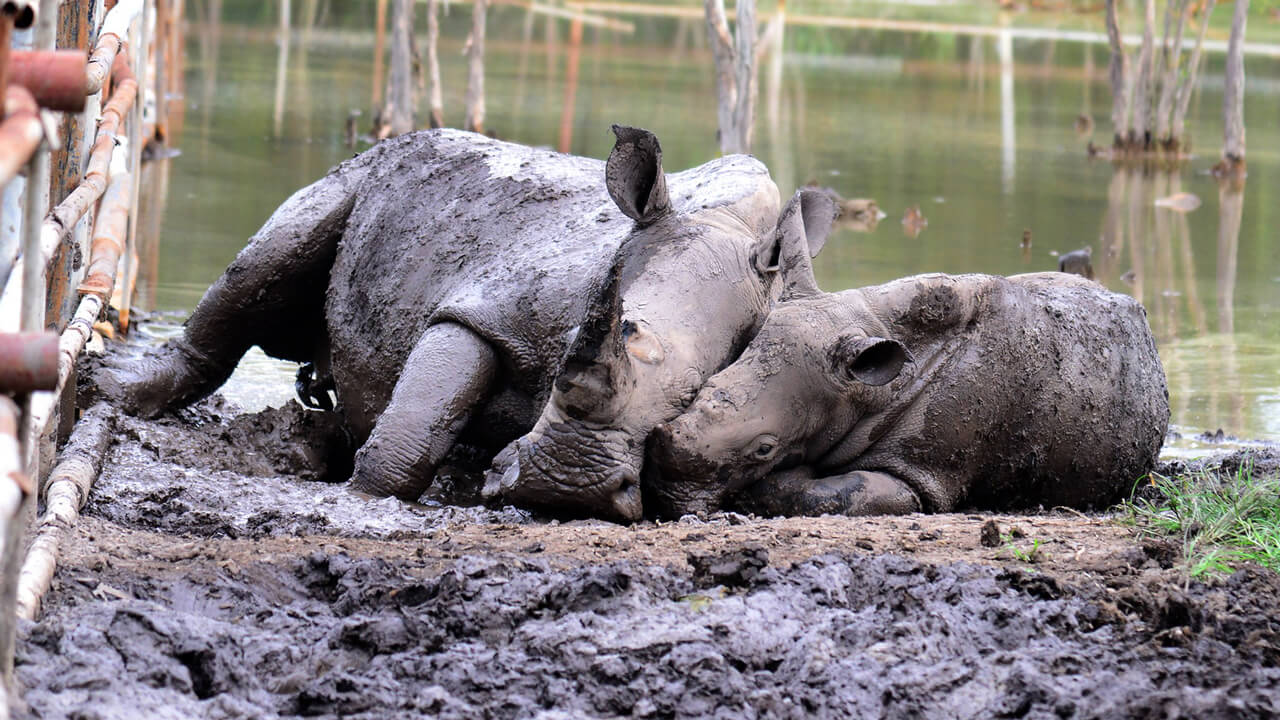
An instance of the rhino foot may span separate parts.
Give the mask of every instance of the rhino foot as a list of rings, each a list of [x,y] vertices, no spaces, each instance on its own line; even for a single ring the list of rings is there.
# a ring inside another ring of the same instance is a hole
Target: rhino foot
[[[123,356],[104,360],[97,370],[91,373],[91,380],[101,395],[128,413],[145,418],[154,418],[169,410],[185,406],[206,396],[220,385],[229,373],[220,371],[204,357],[192,349],[180,338],[137,357]]]

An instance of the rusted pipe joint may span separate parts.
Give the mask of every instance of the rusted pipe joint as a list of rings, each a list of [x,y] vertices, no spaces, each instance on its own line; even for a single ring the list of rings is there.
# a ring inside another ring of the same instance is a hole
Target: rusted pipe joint
[[[26,332],[22,333],[0,333],[0,393],[21,393],[39,390],[52,390],[57,387],[59,376],[58,360],[59,336],[51,332]]]
[[[10,82],[27,88],[41,107],[64,112],[83,112],[86,100],[85,83],[85,72],[86,54],[79,50],[33,51],[12,51],[9,68]]]
[[[38,0],[4,0],[0,5],[0,14],[12,16],[15,29],[25,29],[31,27],[35,22],[38,10]]]

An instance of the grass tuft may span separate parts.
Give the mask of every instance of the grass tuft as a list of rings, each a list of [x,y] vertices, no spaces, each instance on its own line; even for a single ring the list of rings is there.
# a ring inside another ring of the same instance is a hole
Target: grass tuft
[[[1251,466],[1242,466],[1234,474],[1199,473],[1173,478],[1152,473],[1145,481],[1149,487],[1135,489],[1134,495],[1123,507],[1144,534],[1151,536],[1177,536],[1181,538],[1187,571],[1192,577],[1233,572],[1240,565],[1252,562],[1280,573],[1280,477],[1255,474]]]

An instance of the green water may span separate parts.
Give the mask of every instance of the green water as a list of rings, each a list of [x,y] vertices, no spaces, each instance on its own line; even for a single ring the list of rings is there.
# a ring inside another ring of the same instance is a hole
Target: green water
[[[1208,174],[1221,141],[1221,56],[1212,55],[1190,119],[1195,147],[1204,152],[1174,176],[1114,170],[1109,162],[1088,159],[1072,122],[1084,111],[1099,123],[1092,137],[1100,145],[1109,137],[1105,47],[1064,41],[1015,40],[1002,47],[999,38],[790,27],[781,67],[762,61],[755,148],[785,195],[809,181],[831,186],[847,197],[874,197],[887,215],[871,233],[842,228],[815,262],[823,288],[834,290],[930,271],[1012,273],[1056,269],[1056,254],[1091,245],[1100,282],[1144,301],[1168,372],[1175,429],[1187,435],[1169,450],[1188,453],[1201,446],[1189,435],[1219,428],[1240,437],[1280,440],[1280,215],[1275,199],[1280,183],[1280,62],[1250,56],[1246,104],[1250,174],[1241,195],[1223,195]],[[237,9],[230,4],[219,25],[192,13],[186,70],[185,125],[169,168],[168,202],[160,233],[158,271],[140,287],[144,304],[167,310],[188,310],[281,200],[354,152],[344,144],[344,124],[351,108],[362,109],[361,130],[368,128],[373,35],[358,15],[324,13],[314,30],[292,33],[277,124],[278,34],[274,10]],[[638,20],[634,37],[586,28],[581,48],[575,102],[565,114],[568,24],[538,18],[528,26],[525,10],[499,6],[490,16],[486,126],[507,140],[557,147],[566,118],[573,153],[604,158],[612,145],[611,122],[643,126],[660,135],[667,170],[683,169],[716,156],[714,89],[699,24],[657,19]],[[466,72],[460,50],[471,10],[457,5],[445,20],[440,47],[447,123],[460,126]],[[1180,190],[1197,194],[1203,205],[1186,216],[1154,208],[1154,199]],[[917,237],[908,237],[899,219],[915,204],[929,223]],[[279,377],[279,396],[289,394],[288,370],[257,361],[263,377]],[[1025,230],[1031,230],[1032,247],[1019,248]],[[295,22],[310,4],[295,2]]]

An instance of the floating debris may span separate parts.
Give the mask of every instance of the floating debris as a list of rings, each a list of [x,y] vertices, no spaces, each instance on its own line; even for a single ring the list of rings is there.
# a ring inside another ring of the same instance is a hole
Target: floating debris
[[[1032,246],[1032,232],[1030,228],[1025,228],[1023,231],[1020,246],[1024,250],[1029,250]]]
[[[880,220],[887,217],[874,199],[864,198],[843,199],[836,195],[840,211],[840,215],[837,221],[841,227],[845,227],[858,232],[870,232],[876,228]]]
[[[928,226],[928,221],[922,213],[918,205],[914,205],[907,208],[904,214],[902,221],[904,232],[908,237],[915,238]]]
[[[1091,115],[1081,113],[1076,117],[1074,124],[1074,128],[1077,134],[1081,136],[1087,136],[1093,133],[1094,127],[1094,121]]]
[[[1185,213],[1193,211],[1201,206],[1201,201],[1199,197],[1189,192],[1179,192],[1166,197],[1160,198],[1155,201],[1155,206],[1181,213]]]
[[[1137,279],[1137,276],[1134,270],[1130,269],[1123,274],[1120,279],[1127,285],[1133,286]]]
[[[359,137],[358,126],[358,120],[362,113],[360,109],[351,109],[348,114],[345,126],[344,138],[346,147],[350,148],[354,148]]]

